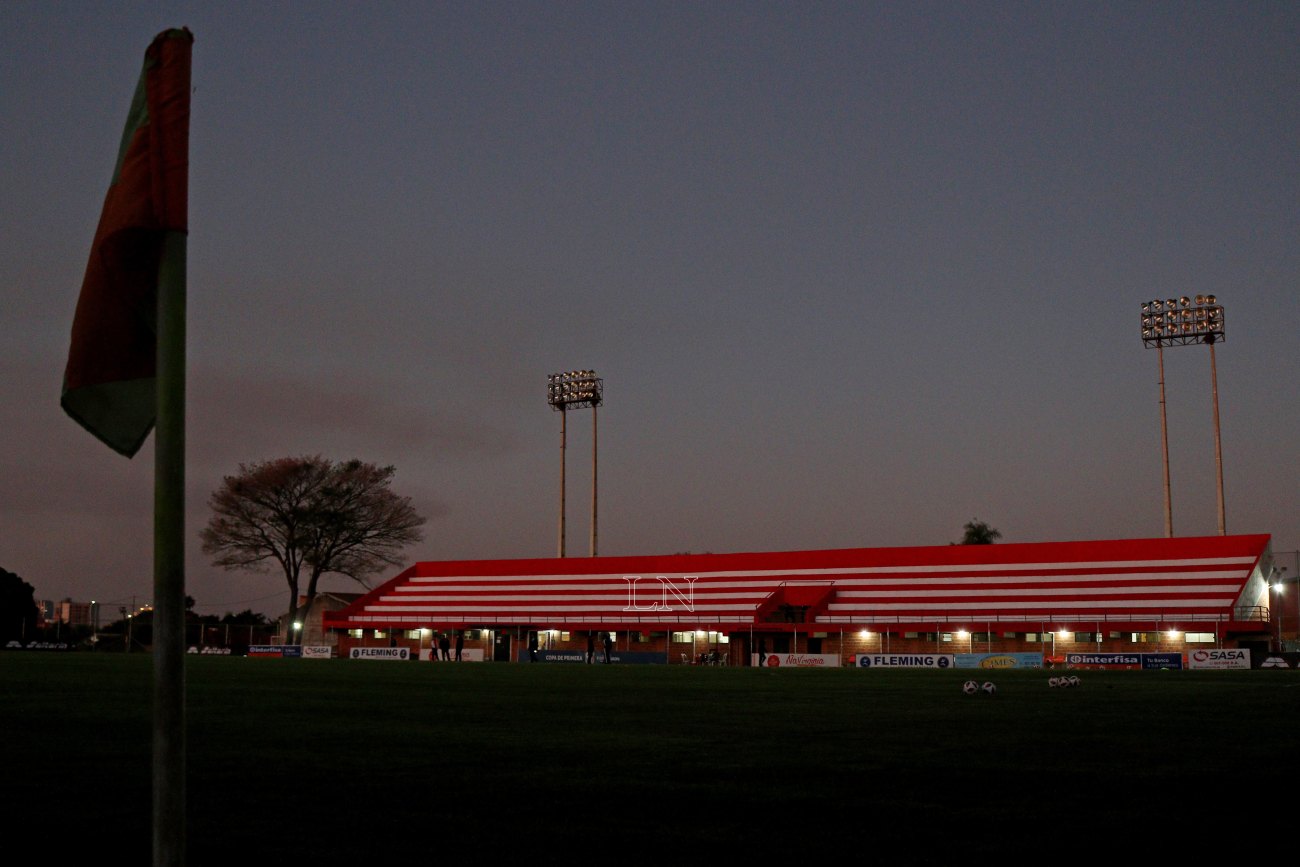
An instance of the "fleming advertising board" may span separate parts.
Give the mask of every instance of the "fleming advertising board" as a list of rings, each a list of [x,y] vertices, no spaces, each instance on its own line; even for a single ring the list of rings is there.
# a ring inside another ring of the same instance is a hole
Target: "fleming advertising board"
[[[955,667],[955,655],[949,654],[857,654],[857,667],[862,669],[873,668],[899,667],[916,668],[933,668],[946,669]]]
[[[410,649],[406,647],[354,647],[350,649],[349,659],[394,660],[408,660],[410,656]]]

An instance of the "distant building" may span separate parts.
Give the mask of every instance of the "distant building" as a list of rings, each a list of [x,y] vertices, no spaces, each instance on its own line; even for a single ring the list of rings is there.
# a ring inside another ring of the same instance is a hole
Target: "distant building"
[[[276,633],[278,642],[282,644],[319,645],[337,645],[337,636],[324,627],[323,622],[325,615],[345,608],[366,594],[353,592],[337,592],[327,591],[318,593],[314,599],[310,610],[303,610],[306,603],[306,596],[300,596],[298,602],[297,622],[301,623],[301,628],[295,631],[288,621],[288,614],[281,615],[276,622]]]
[[[75,602],[68,597],[54,604],[54,611],[52,621],[69,625],[91,627],[96,625],[99,606],[97,602]]]

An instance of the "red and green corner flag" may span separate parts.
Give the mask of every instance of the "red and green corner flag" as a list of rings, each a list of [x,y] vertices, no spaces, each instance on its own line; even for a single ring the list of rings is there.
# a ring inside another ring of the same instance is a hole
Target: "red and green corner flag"
[[[159,34],[146,51],[144,65],[130,108],[113,175],[93,242],[75,315],[61,403],[70,416],[111,448],[129,457],[137,452],[156,422],[156,318],[159,269],[164,265],[164,237],[171,232],[187,232],[188,150],[192,34],[186,29],[172,29]]]
[[[184,581],[184,464],[187,189],[192,35],[184,28],[161,32],[149,46],[123,134],[115,169],[94,239],[75,316],[61,402],[66,412],[102,441],[128,458],[136,453],[155,425],[153,680],[153,867],[182,867],[185,862]]]

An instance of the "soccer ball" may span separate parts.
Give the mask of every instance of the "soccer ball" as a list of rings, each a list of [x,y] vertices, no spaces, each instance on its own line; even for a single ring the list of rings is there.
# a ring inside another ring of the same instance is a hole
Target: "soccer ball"
[[[1050,688],[1056,688],[1062,686],[1062,682],[1063,678],[1053,676],[1048,680],[1048,684]]]
[[[1068,686],[1072,687],[1076,687],[1080,685],[1080,678],[1077,676],[1070,676],[1067,678]]]
[[[979,684],[972,680],[968,680],[963,684],[962,689],[965,694],[970,695],[976,694],[980,689]]]
[[[985,682],[981,688],[986,694],[991,695],[996,694],[997,688],[995,684],[991,682]]]

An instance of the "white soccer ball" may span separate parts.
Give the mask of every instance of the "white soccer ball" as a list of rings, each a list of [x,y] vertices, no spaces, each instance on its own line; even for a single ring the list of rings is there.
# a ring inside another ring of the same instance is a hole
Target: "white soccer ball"
[[[1067,678],[1069,687],[1076,687],[1080,685],[1080,677],[1071,675]]]
[[[997,688],[995,684],[991,682],[985,682],[981,688],[986,694],[991,695],[996,694]]]
[[[980,688],[979,684],[972,680],[968,680],[963,684],[962,689],[965,694],[970,695],[976,694]]]
[[[1061,678],[1054,676],[1049,678],[1048,682],[1049,688],[1056,688],[1062,685],[1061,682]]]

